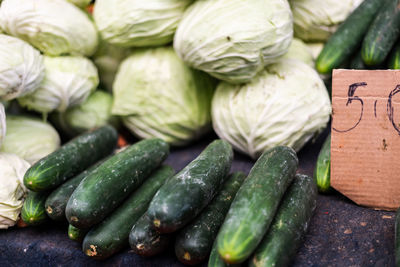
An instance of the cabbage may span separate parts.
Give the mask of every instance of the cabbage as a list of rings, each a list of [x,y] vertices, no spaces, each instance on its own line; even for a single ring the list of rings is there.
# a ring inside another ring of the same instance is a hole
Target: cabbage
[[[97,46],[98,40],[97,32],[94,25],[86,14],[81,10],[65,0],[4,0],[0,9],[0,26],[7,34],[18,37],[26,41],[47,55],[56,56],[64,54],[83,55],[92,55],[95,51]]]
[[[94,9],[94,18],[97,26],[103,38],[110,43],[126,47],[139,46],[150,46],[163,45],[171,42],[176,29],[185,9],[193,0],[118,0],[97,0]]]
[[[293,12],[294,28],[295,36],[305,41],[322,42],[326,41],[330,36],[331,34],[335,32],[339,24],[343,22],[350,14],[363,0],[326,0],[322,1],[318,0],[289,0]]]
[[[174,47],[179,56],[188,64],[197,69],[204,71],[217,78],[233,83],[249,82],[264,66],[273,62],[286,53],[292,40],[293,30],[292,16],[287,0],[198,0],[186,11],[184,17],[178,27],[174,40]]]
[[[218,86],[212,102],[212,117],[214,129],[220,138],[226,140],[232,144],[235,149],[256,158],[264,151],[275,146],[282,145],[289,146],[298,151],[302,148],[305,143],[327,126],[330,116],[331,108],[329,96],[325,86],[315,70],[299,60],[284,59],[269,66],[255,77],[253,81],[247,84],[235,85],[224,82]]]
[[[0,147],[1,147],[3,140],[6,134],[6,119],[5,110],[3,105],[0,101]]]
[[[23,178],[25,173],[30,166],[28,162],[13,154],[4,153],[0,153],[0,225],[0,229],[7,229],[7,228],[15,225],[19,217],[23,202],[24,195],[26,191],[23,182]]]
[[[111,115],[111,110],[112,106],[113,98],[109,93],[101,91],[96,91],[91,95],[90,95],[86,101],[80,105],[67,110],[65,113],[58,113],[53,115],[52,118],[57,126],[65,133],[71,136],[76,135],[90,129],[108,124],[117,125],[118,119]]]
[[[39,88],[34,93],[18,99],[19,103],[24,107],[44,113],[48,113],[55,110],[63,112],[68,108],[83,103],[87,98],[91,92],[95,90],[99,83],[98,73],[96,68],[92,62],[86,58],[82,57],[48,57],[46,56],[44,60],[46,73],[45,78]]]
[[[39,54],[41,53],[27,43],[17,38],[1,34],[0,35],[0,97],[6,100],[10,100],[29,93],[32,92],[38,88],[44,77],[44,70],[43,57]]]
[[[325,44],[323,43],[307,43],[307,45],[313,57],[314,61],[316,61],[316,59],[317,59]]]
[[[171,47],[159,47],[161,48],[137,50],[121,64],[114,85],[114,100],[112,114],[123,116],[123,123],[136,135],[143,138],[159,137],[173,145],[183,145],[196,138],[211,128],[210,106],[215,83],[213,79],[204,73],[190,69],[182,62]]]
[[[21,116],[8,115],[6,119],[7,131],[3,144],[0,150],[2,152],[12,153],[17,155],[32,164],[58,149],[60,145],[60,138],[58,134],[50,124],[34,118]]]
[[[296,59],[301,61],[307,64],[312,67],[314,67],[314,59],[310,49],[309,48],[304,42],[299,39],[295,38],[294,38],[290,46],[288,52],[282,57],[285,58],[292,59]]]
[[[68,0],[68,1],[81,8],[87,7],[90,4],[91,0]]]

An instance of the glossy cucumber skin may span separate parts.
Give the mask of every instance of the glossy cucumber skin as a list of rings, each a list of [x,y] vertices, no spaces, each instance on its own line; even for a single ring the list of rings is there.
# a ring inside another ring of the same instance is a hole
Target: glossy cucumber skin
[[[127,148],[111,157],[93,171],[80,183],[71,196],[67,204],[65,213],[69,223],[78,228],[88,228],[100,222],[109,214],[119,206],[121,202],[135,190],[167,157],[169,153],[169,147],[167,143],[160,139],[155,138],[143,140]]]
[[[45,211],[45,201],[49,193],[45,192],[37,192],[29,191],[27,196],[24,202],[21,212],[21,217],[24,222],[28,225],[34,226],[39,225],[47,221],[48,218]]]
[[[24,177],[24,183],[27,188],[33,191],[39,192],[51,190],[62,184],[62,183],[83,171],[102,158],[112,153],[117,144],[118,135],[115,129],[111,126],[107,125],[81,135],[73,139],[62,146],[57,150],[40,160],[28,169]]]
[[[388,60],[388,68],[391,69],[400,69],[400,39],[399,39],[396,44],[393,48]]]
[[[216,194],[219,188],[229,171],[232,162],[233,154],[232,148],[226,141],[220,140],[215,140],[204,149],[202,153],[182,170],[163,185],[153,199],[149,206],[148,215],[157,229],[161,233],[168,233],[176,231],[184,226],[198,215],[208,204]]]
[[[370,27],[364,39],[361,51],[363,60],[367,66],[374,66],[383,63],[398,38],[400,34],[400,0],[387,0],[380,10]]]
[[[361,42],[376,14],[382,5],[384,1],[380,0],[365,0],[359,7],[355,9],[353,13],[341,24],[337,30],[328,40],[316,61],[316,69],[323,74],[331,74],[332,70],[339,67],[343,63],[353,54],[357,51]]]
[[[319,192],[324,193],[328,193],[332,191],[332,189],[330,186],[330,181],[331,159],[331,135],[330,133],[324,142],[322,147],[319,153],[317,161],[314,172],[314,179],[316,183]]]
[[[89,231],[86,229],[80,229],[75,227],[71,225],[69,225],[68,230],[68,236],[70,240],[76,241],[80,243],[84,238],[86,234]]]
[[[157,191],[165,182],[169,178],[174,174],[174,170],[169,166],[163,166],[152,174],[127,200],[103,221],[99,224],[93,227],[86,235],[83,242],[82,249],[85,254],[95,259],[103,259],[112,255],[129,244],[128,242],[129,234],[133,226],[140,217],[145,213],[152,198]]]
[[[254,165],[245,181],[239,190],[230,208],[223,224],[217,238],[217,246],[218,252],[225,262],[230,263],[241,263],[251,255],[268,229],[274,217],[281,199],[294,177],[298,166],[298,159],[295,151],[288,147],[282,146],[278,146],[264,152]]]
[[[177,257],[182,263],[190,265],[196,265],[207,259],[210,253],[214,241],[223,222],[231,204],[236,194],[246,177],[245,173],[238,172],[229,176],[223,185],[221,190],[212,201],[193,222],[183,228],[177,235],[175,241],[175,253]]]
[[[208,267],[238,267],[241,265],[239,264],[229,264],[223,261],[219,255],[217,249],[217,242],[215,241],[212,247],[208,262]]]
[[[398,209],[396,213],[395,222],[395,256],[396,266],[400,266],[400,209]]]
[[[145,213],[133,226],[129,235],[129,243],[133,251],[137,254],[146,257],[150,257],[159,254],[167,249],[171,243],[172,239],[172,234],[161,234],[157,232],[152,222]]]
[[[314,211],[316,207],[317,199],[317,189],[315,183],[312,178],[305,175],[297,174],[292,184],[289,188],[284,197],[272,224],[270,228],[257,249],[250,262],[249,266],[253,267],[276,266],[287,266],[290,264],[302,242],[302,238],[307,230]]]

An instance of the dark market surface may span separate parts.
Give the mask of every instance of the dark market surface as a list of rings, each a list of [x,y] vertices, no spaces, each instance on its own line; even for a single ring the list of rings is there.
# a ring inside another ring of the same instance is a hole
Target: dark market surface
[[[394,255],[394,212],[376,211],[358,206],[337,193],[332,195],[319,195],[317,207],[310,225],[309,230],[291,266],[395,266]],[[81,245],[68,239],[67,232],[68,224],[57,224],[51,222],[37,228],[32,227],[19,229],[0,230],[0,266],[136,266],[155,267],[184,266],[176,260],[172,245],[170,250],[159,256],[146,259],[135,254],[128,248],[104,261],[96,261],[85,256],[81,250]],[[210,136],[186,148],[174,149],[166,162],[172,166],[178,171],[196,157],[209,142],[217,136]],[[299,152],[300,165],[299,172],[312,175],[318,153],[327,134],[325,131],[314,143],[310,143]],[[231,171],[241,170],[248,173],[254,163],[248,158],[237,153]]]

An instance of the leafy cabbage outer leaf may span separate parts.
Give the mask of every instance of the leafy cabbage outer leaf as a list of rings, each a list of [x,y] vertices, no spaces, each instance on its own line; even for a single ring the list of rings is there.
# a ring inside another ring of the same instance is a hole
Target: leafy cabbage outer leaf
[[[290,46],[288,52],[282,57],[285,58],[292,59],[296,59],[301,61],[312,67],[314,67],[315,61],[313,57],[312,53],[309,47],[302,41],[300,39],[294,38]]]
[[[60,145],[60,138],[56,130],[50,124],[34,118],[23,116],[8,115],[6,119],[7,131],[3,144],[0,150],[0,152],[12,153],[17,155],[32,164],[58,149]]]
[[[97,0],[94,9],[94,19],[102,37],[111,44],[127,47],[138,46],[157,46],[170,43],[176,30],[177,26],[181,19],[184,11],[194,0],[117,0]]]
[[[29,163],[22,159],[16,155],[7,153],[0,153],[0,225],[0,229],[7,229],[7,228],[15,225],[19,217],[23,203],[24,195],[27,191],[23,183],[23,178],[26,171],[30,166]]]
[[[123,122],[133,133],[142,138],[160,137],[173,145],[183,145],[200,136],[211,128],[210,105],[215,86],[215,80],[206,74],[189,68],[182,62],[171,47],[162,47],[153,49],[141,49],[136,51],[120,65],[114,85],[114,100],[112,114],[123,116]]]
[[[91,0],[68,0],[68,1],[81,8],[87,7],[90,4]]]
[[[212,119],[214,129],[220,138],[229,141],[237,150],[256,158],[264,151],[275,146],[282,145],[289,146],[298,151],[302,148],[305,143],[325,128],[330,118],[331,108],[329,96],[325,86],[315,70],[299,60],[283,59],[278,62],[269,66],[257,75],[252,82],[240,85],[235,85],[224,82],[218,86],[212,102]]]
[[[34,91],[38,88],[44,77],[44,67],[43,58],[38,50],[37,50],[27,43],[17,38],[1,34],[0,35],[0,97],[4,100],[10,100],[30,93]]]
[[[84,12],[77,7],[65,0],[4,0],[0,9],[0,27],[8,34],[23,39],[47,55],[56,56],[68,54],[75,55],[83,55],[90,56],[95,52],[98,42],[98,35],[94,24]]]
[[[6,134],[6,119],[5,110],[3,105],[0,101],[0,149],[4,138]]]
[[[82,57],[74,57],[70,56],[60,57],[48,57],[46,55],[44,60],[45,66],[45,78],[39,88],[34,93],[18,99],[19,103],[23,106],[39,112],[46,113],[56,110],[63,113],[68,107],[72,107],[83,103],[92,92],[97,88],[99,81],[97,70],[93,63],[89,59]]]
[[[206,72],[219,79],[233,83],[249,82],[265,66],[274,62],[287,52],[293,36],[293,23],[291,11],[287,0],[198,0],[188,8],[177,30],[174,40],[174,47],[179,56],[192,67]]]

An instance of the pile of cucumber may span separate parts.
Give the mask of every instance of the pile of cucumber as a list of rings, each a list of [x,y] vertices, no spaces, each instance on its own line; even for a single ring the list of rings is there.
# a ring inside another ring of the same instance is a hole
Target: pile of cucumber
[[[287,147],[276,147],[265,152],[257,161],[247,176],[240,172],[229,174],[233,158],[233,148],[225,141],[215,140],[206,147],[198,157],[177,173],[169,166],[162,164],[169,154],[168,144],[158,138],[142,140],[114,154],[117,143],[117,132],[110,126],[104,126],[93,131],[82,134],[64,145],[58,150],[33,165],[25,174],[24,182],[30,191],[22,209],[22,219],[29,225],[38,225],[49,219],[69,222],[68,233],[69,238],[81,243],[83,252],[94,259],[106,259],[129,245],[135,253],[145,257],[157,255],[173,244],[178,259],[185,264],[194,265],[207,261],[209,266],[224,266],[246,262],[252,266],[287,266],[295,254],[309,223],[316,204],[317,189],[313,179],[304,175],[297,174],[298,160],[295,151]]]

